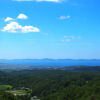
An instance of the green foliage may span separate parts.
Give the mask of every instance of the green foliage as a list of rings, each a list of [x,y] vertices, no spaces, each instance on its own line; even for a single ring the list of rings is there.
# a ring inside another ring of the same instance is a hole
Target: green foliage
[[[14,87],[14,88],[18,90],[23,87],[32,89],[32,96],[37,96],[42,100],[100,100],[100,75],[99,71],[75,71],[57,70],[34,70],[30,71],[24,71],[8,72],[4,72],[0,73],[0,84],[9,84]],[[19,96],[14,97],[13,95],[9,93],[5,93],[2,95],[1,96],[2,92],[0,95],[0,100],[4,100],[6,99],[3,99],[5,94],[5,97],[9,98],[5,100],[31,100],[30,99],[31,95]],[[21,91],[19,92],[23,92],[25,91]],[[12,99],[9,99],[10,98]]]
[[[0,85],[0,91],[2,91],[9,90],[13,88],[11,85]]]

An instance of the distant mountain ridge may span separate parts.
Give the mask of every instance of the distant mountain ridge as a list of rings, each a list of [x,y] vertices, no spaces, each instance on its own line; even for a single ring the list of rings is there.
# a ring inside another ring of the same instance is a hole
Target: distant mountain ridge
[[[0,63],[3,64],[13,64],[24,65],[39,66],[100,66],[100,59],[51,59],[45,58],[47,59],[0,59]]]

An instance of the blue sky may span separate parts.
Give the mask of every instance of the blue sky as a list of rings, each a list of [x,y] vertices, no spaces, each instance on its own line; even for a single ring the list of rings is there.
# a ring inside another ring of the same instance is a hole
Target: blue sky
[[[100,5],[100,0],[20,0],[4,0],[0,1],[0,59],[18,59],[47,58],[62,59],[66,58],[71,59],[100,59]]]

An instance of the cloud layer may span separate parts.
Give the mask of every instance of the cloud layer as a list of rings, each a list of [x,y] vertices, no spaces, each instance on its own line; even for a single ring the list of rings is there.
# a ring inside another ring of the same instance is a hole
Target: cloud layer
[[[6,32],[15,33],[23,33],[36,32],[40,32],[40,29],[36,27],[32,26],[26,26],[28,25],[23,26],[21,25],[17,22],[15,22],[18,18],[19,19],[29,19],[27,18],[29,17],[24,14],[19,14],[17,18],[16,19],[10,18],[12,17],[8,17],[3,21],[8,22],[10,23],[6,25],[2,30],[2,32]],[[15,20],[15,21],[14,21],[14,20]]]
[[[58,18],[62,20],[66,19],[70,19],[72,17],[70,16],[61,16]]]
[[[40,31],[37,27],[29,26],[23,26],[18,24],[20,23],[15,22],[11,22],[5,26],[2,31],[5,32],[5,31],[13,33],[19,33],[17,32],[21,33],[19,32],[23,33],[34,32],[40,32]]]
[[[19,14],[17,18],[18,19],[29,19],[27,18],[29,17],[24,14]]]
[[[9,17],[8,17],[3,21],[7,22],[15,19],[12,19],[14,18]]]
[[[34,1],[32,0],[12,0],[15,1],[21,2],[26,1]]]
[[[63,1],[61,0],[12,0],[15,1],[22,2],[29,1],[42,2],[53,2],[58,3]]]
[[[62,42],[69,42],[75,39],[80,39],[80,36],[64,36],[64,40],[63,38]]]
[[[60,0],[35,0],[38,2],[56,2],[57,3],[62,1]]]

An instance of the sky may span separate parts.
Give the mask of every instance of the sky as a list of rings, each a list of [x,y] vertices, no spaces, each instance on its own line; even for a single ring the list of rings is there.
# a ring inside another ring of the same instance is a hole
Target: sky
[[[40,59],[44,58],[63,59],[100,59],[100,0],[0,0],[0,59]]]

